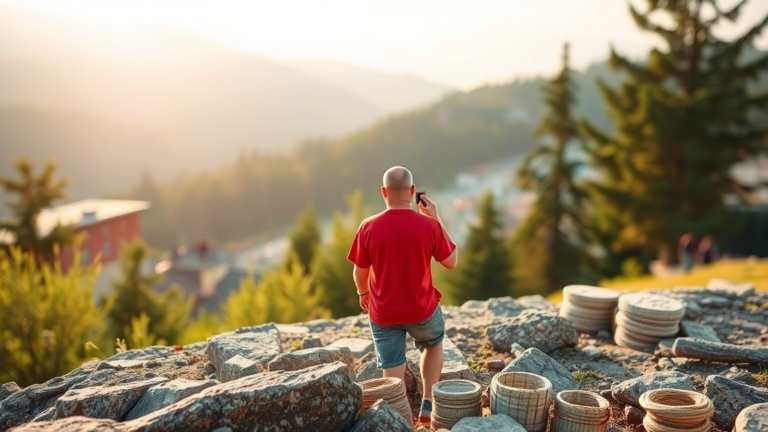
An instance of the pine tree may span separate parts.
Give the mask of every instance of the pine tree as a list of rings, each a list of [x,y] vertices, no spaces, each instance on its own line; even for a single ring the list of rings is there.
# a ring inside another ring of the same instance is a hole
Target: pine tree
[[[587,256],[575,246],[572,239],[577,232],[581,218],[580,205],[583,200],[583,194],[574,183],[575,172],[579,164],[568,159],[567,150],[581,138],[578,126],[571,113],[572,108],[576,101],[573,73],[568,64],[568,44],[563,49],[563,63],[560,73],[542,88],[546,106],[550,108],[535,134],[541,139],[546,136],[552,137],[551,144],[540,143],[526,158],[519,168],[517,180],[522,189],[535,192],[536,199],[529,213],[516,230],[512,241],[515,258],[515,275],[519,291],[533,293],[551,293],[570,283],[576,283],[581,280],[581,265]]]
[[[157,286],[162,279],[162,275],[148,274],[142,274],[142,265],[150,252],[141,240],[123,246],[120,259],[121,279],[113,283],[113,293],[105,303],[111,305],[108,316],[110,324],[110,331],[116,337],[124,337],[130,333],[133,319],[138,319],[143,312],[149,319],[149,325],[148,332],[170,343],[175,343],[184,328],[188,323],[191,306],[178,286],[173,286],[167,293],[160,295],[155,291]]]
[[[65,197],[65,189],[68,183],[67,178],[55,179],[57,164],[53,159],[49,160],[41,173],[36,176],[34,172],[34,162],[25,156],[13,162],[20,178],[16,180],[9,178],[0,177],[0,185],[5,189],[6,193],[18,196],[18,200],[10,205],[13,213],[13,217],[10,222],[0,222],[0,228],[13,234],[15,238],[14,244],[18,246],[23,250],[31,253],[38,263],[53,261],[55,245],[63,246],[72,243],[74,239],[71,231],[68,227],[57,225],[47,234],[41,236],[38,230],[37,220],[41,211]]]
[[[299,217],[293,230],[289,235],[290,243],[289,253],[287,253],[282,267],[290,271],[294,262],[300,264],[305,274],[309,273],[315,253],[321,240],[319,225],[313,209],[311,205],[308,205]]]
[[[598,225],[610,226],[609,220],[618,221],[618,232],[597,234],[603,237],[611,237],[609,254],[617,256],[633,251],[639,255],[674,250],[679,236],[688,231],[717,235],[726,228],[724,199],[728,196],[743,197],[751,188],[735,179],[731,170],[735,164],[764,150],[765,127],[753,121],[755,112],[766,107],[767,95],[750,94],[750,86],[768,65],[768,54],[753,55],[752,42],[768,23],[768,16],[734,40],[725,40],[715,35],[714,30],[723,23],[736,21],[746,1],[742,1],[727,11],[722,10],[716,0],[660,1],[648,0],[648,10],[643,14],[630,5],[630,11],[639,28],[657,34],[665,41],[665,47],[652,50],[646,64],[633,63],[612,50],[611,65],[628,73],[627,81],[616,90],[600,83],[602,93],[616,127],[616,134],[612,136],[585,122],[584,129],[593,142],[589,149],[591,160],[600,168],[602,179],[587,184]],[[668,28],[653,22],[651,15],[664,13],[676,27]]]
[[[508,296],[513,294],[512,260],[511,252],[507,243],[498,212],[495,207],[492,193],[487,192],[481,200],[478,211],[478,223],[469,227],[470,231],[467,237],[466,243],[461,252],[458,267],[445,276],[446,296],[453,304],[460,304],[468,300],[484,300],[495,297]]]
[[[362,193],[358,190],[352,196],[347,197],[349,211],[346,215],[336,214],[333,221],[330,239],[320,247],[312,265],[312,273],[318,286],[324,293],[323,306],[331,310],[333,317],[338,318],[357,314],[361,312],[354,282],[352,275],[354,265],[346,259],[357,230],[363,219],[365,210],[362,205]]]
[[[93,286],[99,271],[99,264],[82,266],[77,250],[72,265],[65,274],[59,264],[37,263],[31,253],[13,246],[7,251],[0,251],[0,327],[0,356],[2,363],[0,370],[0,382],[16,381],[22,387],[41,382],[66,373],[78,366],[86,359],[84,349],[86,342],[99,337],[101,323],[105,314],[93,301]]]

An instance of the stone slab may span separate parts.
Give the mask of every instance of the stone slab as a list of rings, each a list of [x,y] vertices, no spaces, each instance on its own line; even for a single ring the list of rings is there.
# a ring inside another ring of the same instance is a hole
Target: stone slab
[[[374,346],[373,341],[369,339],[357,338],[343,338],[339,339],[328,345],[328,347],[347,347],[351,352],[355,358],[360,358],[364,355],[373,350]]]
[[[689,337],[706,340],[714,342],[721,342],[720,338],[717,335],[712,327],[707,325],[696,323],[692,321],[683,320],[680,324],[681,330],[683,334]]]

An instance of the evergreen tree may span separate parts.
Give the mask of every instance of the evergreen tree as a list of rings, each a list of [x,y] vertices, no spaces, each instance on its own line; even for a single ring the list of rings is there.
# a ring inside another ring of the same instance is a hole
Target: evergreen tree
[[[630,5],[630,11],[639,28],[660,35],[666,46],[652,50],[646,64],[635,64],[612,50],[611,65],[628,73],[627,81],[616,90],[600,83],[602,93],[617,129],[614,137],[585,122],[584,130],[594,143],[589,148],[590,159],[601,169],[601,179],[587,183],[597,222],[592,225],[610,226],[609,220],[618,221],[618,232],[611,233],[609,255],[620,256],[632,253],[645,257],[657,250],[664,256],[675,249],[678,238],[686,231],[716,234],[726,229],[724,199],[730,195],[742,198],[751,188],[734,178],[732,168],[735,164],[764,150],[765,126],[752,120],[759,109],[765,109],[768,96],[749,93],[750,86],[768,65],[768,54],[756,55],[751,48],[754,40],[768,23],[768,16],[734,40],[724,40],[713,32],[719,25],[736,22],[746,1],[741,1],[726,12],[713,0],[648,1],[647,11],[642,13]],[[654,14],[665,14],[675,26],[669,28],[651,21]],[[607,233],[597,233],[605,239]]]
[[[37,263],[31,254],[13,246],[7,251],[0,251],[0,356],[2,363],[0,370],[0,382],[16,381],[22,387],[41,382],[66,373],[78,366],[85,360],[84,347],[87,341],[98,338],[104,311],[95,304],[92,297],[94,283],[99,271],[99,264],[81,266],[79,251],[75,253],[73,264],[64,274],[58,264]]]
[[[540,138],[547,136],[552,138],[551,145],[541,143],[528,155],[519,168],[517,180],[522,189],[536,192],[536,199],[529,213],[516,230],[513,240],[513,249],[515,257],[515,276],[519,291],[534,293],[551,293],[567,285],[581,280],[581,264],[587,257],[574,244],[572,238],[576,232],[581,219],[580,206],[584,195],[574,184],[575,171],[579,163],[568,160],[567,150],[580,136],[577,124],[570,113],[575,103],[573,73],[568,64],[568,47],[566,43],[563,54],[563,64],[559,74],[543,87],[545,103],[549,110],[535,134]]]
[[[299,217],[293,230],[289,235],[290,241],[290,248],[282,267],[290,271],[294,262],[300,264],[305,274],[309,273],[315,253],[321,240],[319,225],[313,209],[311,205],[308,205]]]
[[[466,244],[461,251],[458,266],[445,276],[446,290],[446,296],[453,304],[460,304],[468,300],[484,300],[495,297],[508,296],[513,294],[512,260],[511,253],[505,237],[499,215],[494,205],[493,193],[487,192],[481,200],[478,211],[478,223],[469,227],[470,231],[466,240]]]
[[[153,274],[148,275],[142,273],[142,265],[148,254],[148,249],[140,240],[123,246],[120,259],[121,279],[113,283],[113,293],[106,303],[111,305],[108,316],[110,324],[110,331],[116,337],[125,336],[131,333],[132,320],[140,317],[142,313],[146,314],[149,320],[148,332],[170,343],[175,343],[184,328],[188,323],[191,306],[178,286],[174,286],[162,296],[155,291],[157,285],[161,280],[162,276]]]
[[[346,216],[337,213],[333,220],[331,236],[327,243],[321,246],[312,265],[312,273],[315,278],[317,285],[324,293],[322,305],[331,310],[333,318],[338,318],[357,314],[361,312],[354,282],[352,275],[354,265],[346,259],[357,230],[363,219],[365,210],[362,205],[362,194],[359,190],[347,199],[350,210]]]
[[[31,253],[37,263],[47,262],[51,263],[54,258],[54,251],[55,245],[61,246],[72,243],[73,239],[71,229],[57,224],[50,232],[41,235],[38,229],[38,217],[42,210],[65,197],[65,189],[68,183],[68,179],[55,179],[57,164],[53,159],[49,160],[41,173],[36,176],[34,172],[34,163],[25,156],[13,162],[20,178],[16,179],[0,177],[0,185],[5,189],[6,193],[18,196],[18,200],[10,205],[14,217],[9,221],[0,223],[0,228],[13,234],[15,238],[14,244],[18,246],[23,250]]]

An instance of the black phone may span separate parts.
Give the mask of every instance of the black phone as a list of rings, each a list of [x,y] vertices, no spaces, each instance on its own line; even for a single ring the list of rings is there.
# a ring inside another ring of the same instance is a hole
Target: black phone
[[[427,204],[421,197],[421,195],[423,195],[427,193],[424,191],[418,191],[420,192],[416,192],[416,200],[417,204],[420,203],[425,207],[427,206]]]

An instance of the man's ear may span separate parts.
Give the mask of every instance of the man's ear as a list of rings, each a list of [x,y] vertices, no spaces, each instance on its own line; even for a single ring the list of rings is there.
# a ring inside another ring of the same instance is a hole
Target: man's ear
[[[388,196],[388,194],[386,189],[383,185],[381,188],[381,193],[383,198],[387,198]]]
[[[411,185],[410,190],[410,196],[412,199],[415,193],[415,185]]]

